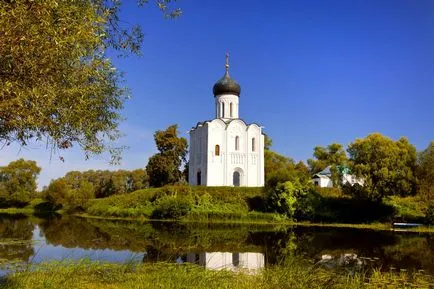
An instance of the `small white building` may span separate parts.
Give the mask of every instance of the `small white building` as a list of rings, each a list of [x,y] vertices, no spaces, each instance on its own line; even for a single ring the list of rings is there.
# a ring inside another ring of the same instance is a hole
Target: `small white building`
[[[189,161],[189,184],[194,185],[217,186],[238,186],[259,187],[264,186],[264,137],[261,126],[257,124],[248,124],[239,118],[239,101],[241,89],[239,84],[229,76],[228,56],[226,56],[226,74],[213,86],[213,91],[215,103],[215,118],[211,120],[200,122],[190,130]]]
[[[331,166],[329,166],[325,168],[325,169],[318,173],[313,176],[312,181],[313,181],[315,186],[332,188],[333,186],[333,182],[331,177],[332,175],[331,170]],[[356,184],[363,186],[364,182],[363,180],[359,179],[354,175],[350,174],[349,169],[345,168],[342,168],[342,184],[349,184],[352,186]]]

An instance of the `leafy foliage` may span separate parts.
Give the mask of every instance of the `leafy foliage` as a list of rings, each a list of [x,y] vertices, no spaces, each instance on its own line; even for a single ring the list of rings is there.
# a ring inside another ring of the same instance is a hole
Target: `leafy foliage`
[[[348,150],[350,156],[351,166],[351,170],[356,176],[364,181],[362,189],[365,197],[372,200],[381,200],[384,196],[391,195],[399,195],[403,196],[416,193],[416,180],[415,176],[416,162],[416,150],[414,146],[410,144],[406,138],[402,138],[395,142],[392,140],[378,133],[374,133],[363,139],[358,139],[349,145]]]
[[[169,184],[173,184],[181,181],[183,174],[180,168],[182,164],[186,162],[187,148],[187,140],[182,137],[178,137],[177,125],[171,125],[164,131],[155,131],[154,137],[158,151],[160,152],[150,158],[146,168],[146,170],[149,176],[149,182],[152,187],[160,187]]]
[[[425,214],[425,219],[426,223],[430,224],[434,224],[434,203],[430,203],[427,208]]]
[[[75,186],[70,183],[65,179],[61,179],[63,178],[52,181],[44,193],[44,198],[52,204],[54,209],[62,208],[71,211],[78,209],[84,209],[85,204],[91,199],[95,198],[93,185],[89,181],[81,180],[79,184]]]
[[[292,181],[287,181],[283,183],[279,183],[273,188],[268,190],[267,203],[270,209],[278,213],[286,215],[289,219],[299,216],[303,218],[312,214],[312,202],[308,199],[311,194],[311,187],[308,185],[304,185],[298,181],[290,182]]]
[[[236,214],[237,217],[248,214],[248,212],[254,210],[259,211],[264,210],[265,197],[262,188],[236,187],[210,187],[179,185],[156,188],[150,188],[141,190],[125,195],[115,195],[108,198],[100,199],[91,201],[86,209],[89,214],[104,216],[131,217],[150,217],[154,214],[162,212],[155,212],[156,209],[164,207],[164,211],[172,210],[171,207],[181,207],[187,204],[191,209],[187,217],[191,215],[195,218],[209,219],[214,218],[226,219],[232,214]]]
[[[34,199],[36,192],[36,179],[41,170],[35,161],[27,161],[23,159],[19,159],[10,163],[6,166],[0,168],[0,201],[2,206],[13,206],[15,205],[22,206],[30,202],[33,197]]]
[[[130,193],[134,191],[142,189],[148,186],[147,177],[146,172],[142,169],[137,169],[132,171],[121,170],[115,171],[93,171],[93,170],[82,172],[75,171],[69,172],[63,177],[52,181],[48,187],[44,192],[44,196],[46,200],[53,204],[55,208],[66,207],[72,210],[79,208],[83,209],[85,205],[90,199],[107,197],[113,195]]]
[[[31,140],[47,142],[54,149],[67,149],[75,145],[83,149],[87,157],[107,151],[111,153],[113,161],[118,161],[122,147],[113,146],[113,141],[119,137],[118,126],[121,119],[120,112],[128,93],[121,85],[123,79],[121,73],[117,71],[106,54],[108,48],[127,53],[139,53],[143,35],[139,27],[123,28],[118,14],[122,2],[118,0],[84,0],[72,1],[45,0],[43,1],[0,1],[0,95],[0,140],[6,143],[15,142],[25,146]],[[170,8],[170,0],[164,0],[155,2],[165,15],[176,16],[180,14],[179,10]],[[143,5],[149,1],[141,0],[137,3]]]
[[[188,214],[192,206],[192,202],[187,199],[187,198],[179,196],[168,196],[160,199],[157,206],[152,213],[151,218],[156,219],[179,219],[184,216]]]
[[[332,174],[332,179],[334,186],[341,186],[342,174],[338,167],[344,167],[347,163],[347,156],[341,144],[333,143],[325,147],[318,146],[314,148],[314,154],[313,154],[316,159],[308,159],[308,163],[310,170],[311,174],[315,174],[323,170],[330,165],[330,170]]]
[[[282,183],[286,181],[290,181],[301,180],[302,183],[308,182],[310,180],[310,176],[309,171],[305,164],[302,162],[295,163],[293,159],[279,154],[269,149],[272,143],[271,138],[267,136],[265,141],[266,145],[266,149],[264,151],[264,160],[265,182],[266,187],[275,187],[278,183]]]
[[[431,142],[428,147],[428,148],[418,154],[418,158],[417,162],[418,164],[417,171],[417,175],[419,183],[419,193],[425,200],[430,202],[434,202],[434,142]]]

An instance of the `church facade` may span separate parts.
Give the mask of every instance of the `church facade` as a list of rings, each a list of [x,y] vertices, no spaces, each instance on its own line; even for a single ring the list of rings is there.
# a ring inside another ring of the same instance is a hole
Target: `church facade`
[[[189,183],[193,185],[216,186],[237,186],[260,187],[264,186],[264,137],[261,126],[255,123],[249,124],[239,118],[239,102],[241,89],[239,84],[229,76],[228,55],[226,61],[226,71],[224,76],[214,85],[213,90],[215,105],[215,118],[211,120],[200,122],[190,130],[189,161]]]

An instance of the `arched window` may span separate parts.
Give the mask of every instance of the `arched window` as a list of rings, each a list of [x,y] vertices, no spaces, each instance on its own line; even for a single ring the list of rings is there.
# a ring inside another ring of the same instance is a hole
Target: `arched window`
[[[252,138],[252,152],[255,152],[256,148],[256,143],[255,138]]]
[[[230,106],[230,116],[232,119],[233,115],[233,105],[231,101]]]
[[[235,150],[238,151],[239,149],[239,136],[236,136],[235,139]]]
[[[225,116],[225,103],[222,103],[222,118],[226,117]]]
[[[219,156],[220,154],[220,146],[219,145],[215,145],[215,156]]]

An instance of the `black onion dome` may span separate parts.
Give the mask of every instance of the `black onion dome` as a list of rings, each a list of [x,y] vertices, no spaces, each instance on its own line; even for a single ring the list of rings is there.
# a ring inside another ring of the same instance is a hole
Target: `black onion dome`
[[[225,94],[233,94],[239,96],[240,96],[241,89],[239,84],[234,80],[230,77],[228,71],[226,71],[225,75],[219,80],[218,80],[213,87],[213,92],[214,96]]]

